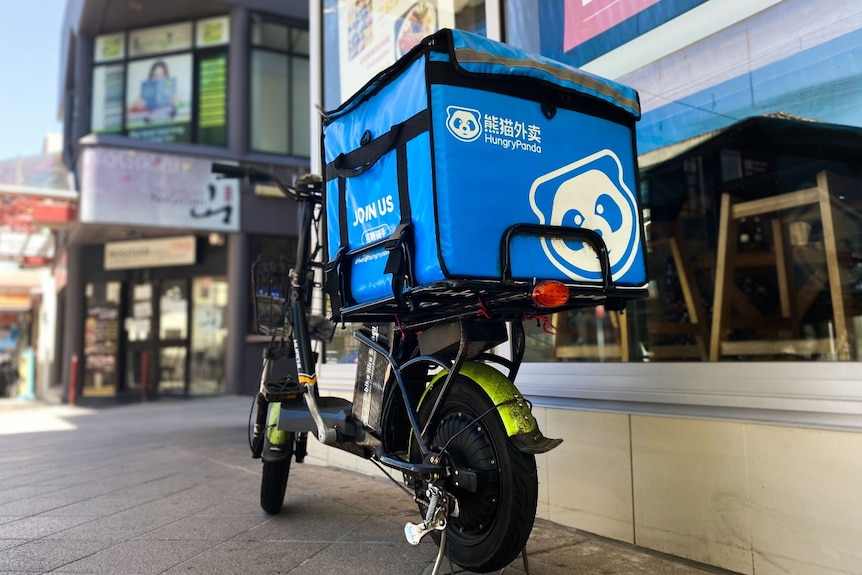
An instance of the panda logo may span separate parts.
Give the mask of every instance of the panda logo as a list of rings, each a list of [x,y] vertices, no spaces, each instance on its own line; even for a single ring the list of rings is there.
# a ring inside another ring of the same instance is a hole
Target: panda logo
[[[641,239],[636,197],[623,180],[622,163],[613,151],[604,150],[535,179],[530,191],[530,204],[540,224],[590,229],[595,231],[607,245],[612,277],[617,278],[625,274],[638,256]],[[587,245],[574,239],[542,238],[542,249],[553,265],[573,280],[601,280],[601,269],[596,253]]]
[[[452,135],[459,140],[465,142],[472,142],[479,138],[482,132],[481,119],[481,113],[477,110],[453,105],[447,107],[447,117],[446,124],[447,128]]]

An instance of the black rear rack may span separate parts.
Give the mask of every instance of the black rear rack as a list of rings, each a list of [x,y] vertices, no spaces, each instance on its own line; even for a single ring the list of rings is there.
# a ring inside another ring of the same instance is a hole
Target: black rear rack
[[[341,308],[341,320],[360,322],[388,322],[396,318],[403,326],[416,328],[444,321],[475,316],[503,321],[518,320],[527,317],[602,305],[611,310],[623,310],[628,300],[644,298],[647,294],[647,289],[615,286],[612,278],[606,244],[598,233],[589,229],[533,224],[516,224],[506,230],[501,239],[500,253],[501,273],[500,278],[482,279],[467,278],[445,280],[431,284],[405,289],[399,297],[392,297],[385,300],[345,306]],[[581,241],[589,245],[598,256],[602,278],[594,282],[564,281],[570,292],[569,302],[561,306],[552,308],[539,307],[532,299],[532,293],[537,281],[544,278],[525,280],[513,279],[511,267],[511,242],[518,235],[525,235]],[[359,254],[379,245],[363,246],[347,256]],[[414,284],[411,277],[408,285]]]

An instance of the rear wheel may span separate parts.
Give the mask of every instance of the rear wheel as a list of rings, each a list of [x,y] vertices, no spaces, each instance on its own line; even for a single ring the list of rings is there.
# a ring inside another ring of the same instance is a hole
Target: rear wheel
[[[289,432],[287,440],[281,447],[288,452],[281,451],[277,460],[266,461],[267,456],[266,451],[269,447],[267,440],[264,446],[264,458],[260,494],[260,506],[268,514],[275,515],[281,512],[283,505],[293,452],[294,434]]]
[[[432,427],[432,450],[438,450],[446,446],[445,453],[449,463],[454,469],[473,472],[476,476],[475,490],[460,488],[452,477],[446,480],[444,488],[458,500],[459,515],[448,519],[447,536],[451,560],[462,567],[475,572],[489,572],[503,569],[521,553],[529,537],[535,518],[538,494],[538,483],[534,456],[517,450],[509,439],[491,400],[475,382],[460,375],[455,381]],[[423,400],[419,415],[424,426],[437,395],[433,392]],[[436,532],[432,534],[440,544],[440,534]]]

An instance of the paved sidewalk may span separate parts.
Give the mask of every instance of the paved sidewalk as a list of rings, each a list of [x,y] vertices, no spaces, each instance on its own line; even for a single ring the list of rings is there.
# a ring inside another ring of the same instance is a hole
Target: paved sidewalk
[[[413,502],[387,480],[313,465],[292,465],[285,510],[278,517],[268,517],[258,508],[260,463],[250,458],[245,436],[250,398],[226,397],[183,401],[164,401],[95,410],[58,405],[0,403],[0,573],[153,574],[254,574],[329,575],[339,573],[379,575],[430,575],[436,549],[429,537],[415,548],[404,542],[403,524],[417,519]],[[602,574],[694,575],[720,573],[538,520],[528,545],[530,571],[536,575]],[[520,559],[503,571],[511,575],[524,573]]]

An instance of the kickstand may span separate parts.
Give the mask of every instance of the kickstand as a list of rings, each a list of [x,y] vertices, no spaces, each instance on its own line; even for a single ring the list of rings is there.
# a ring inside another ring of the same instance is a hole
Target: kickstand
[[[527,549],[525,547],[522,552],[522,556],[524,572],[524,575],[530,575],[530,571],[529,566]],[[508,568],[508,566],[500,570],[499,575],[503,575]]]
[[[439,571],[443,560],[444,555],[448,557],[447,538],[447,533],[444,529],[442,532],[437,556],[435,560],[434,567],[430,575],[439,575]],[[531,575],[529,567],[528,553],[525,545],[521,555],[523,563],[524,575]],[[456,572],[450,558],[449,562],[450,574],[455,574]],[[509,566],[502,568],[498,575],[503,575],[508,567]]]
[[[437,557],[436,557],[434,566],[431,575],[439,575],[439,571],[443,560],[444,555],[447,555],[448,548],[447,531],[443,530],[441,534]],[[449,560],[450,568],[450,573],[454,573],[454,568]]]
[[[522,552],[522,555],[524,570],[525,575],[530,575],[529,563],[528,558],[528,554],[527,550],[525,546]]]

